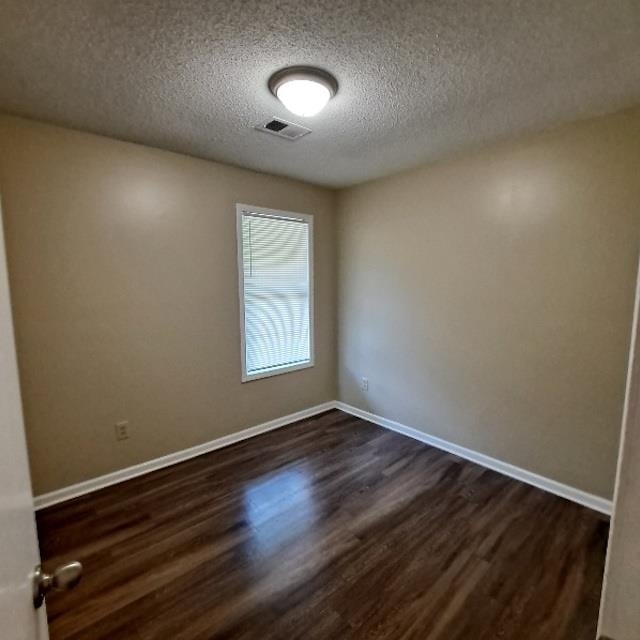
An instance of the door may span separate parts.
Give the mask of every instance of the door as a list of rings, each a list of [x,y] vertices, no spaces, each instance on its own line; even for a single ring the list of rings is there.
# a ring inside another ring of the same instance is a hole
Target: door
[[[635,307],[625,402],[611,531],[609,541],[599,624],[599,631],[603,640],[610,637],[616,640],[637,640],[640,636],[640,536],[638,532],[640,527],[640,269],[636,291]]]
[[[48,639],[45,608],[34,609],[31,577],[34,567],[40,563],[21,406],[9,295],[1,209],[0,210],[0,625],[3,640],[44,640]]]

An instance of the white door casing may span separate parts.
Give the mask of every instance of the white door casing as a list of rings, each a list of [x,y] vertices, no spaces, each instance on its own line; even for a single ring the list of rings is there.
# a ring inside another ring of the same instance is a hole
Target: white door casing
[[[640,525],[640,267],[637,278],[632,335],[629,359],[624,411],[617,472],[614,505],[603,586],[598,633],[598,637],[610,637],[616,640],[638,640],[640,630],[640,539],[638,532]]]

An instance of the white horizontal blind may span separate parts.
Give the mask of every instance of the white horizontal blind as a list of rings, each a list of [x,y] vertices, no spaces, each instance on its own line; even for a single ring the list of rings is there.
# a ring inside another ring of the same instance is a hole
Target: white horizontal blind
[[[240,220],[239,226],[244,317],[244,378],[257,377],[309,365],[312,359],[310,317],[310,226],[308,217],[295,218],[243,210],[239,212]]]

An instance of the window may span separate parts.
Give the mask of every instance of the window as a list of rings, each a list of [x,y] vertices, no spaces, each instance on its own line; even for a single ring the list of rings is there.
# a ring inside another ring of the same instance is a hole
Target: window
[[[238,204],[237,209],[237,221],[242,349],[242,380],[246,381],[313,366],[313,217],[308,215],[264,209]]]

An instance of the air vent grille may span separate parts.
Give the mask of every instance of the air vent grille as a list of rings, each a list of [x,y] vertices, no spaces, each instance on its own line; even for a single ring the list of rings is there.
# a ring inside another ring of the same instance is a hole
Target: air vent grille
[[[265,128],[273,132],[279,132],[288,126],[290,126],[285,123],[274,119],[269,122],[265,125]]]
[[[274,117],[254,127],[258,130],[292,141],[297,140],[307,134],[311,133],[311,130],[300,125],[283,120],[279,118]]]

